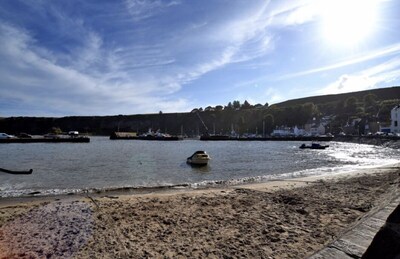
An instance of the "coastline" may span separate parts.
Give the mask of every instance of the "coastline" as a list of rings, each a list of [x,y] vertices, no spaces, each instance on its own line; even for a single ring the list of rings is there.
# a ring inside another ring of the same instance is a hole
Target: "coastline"
[[[251,257],[296,258],[308,256],[320,249],[340,235],[344,230],[357,222],[360,217],[398,195],[400,164],[390,166],[366,169],[356,172],[326,176],[314,176],[214,188],[195,189],[179,188],[151,191],[144,193],[109,192],[85,195],[73,195],[41,197],[0,199],[0,258],[37,256],[42,257],[50,256],[83,258],[102,257],[155,257],[164,256],[168,258],[205,257]]]

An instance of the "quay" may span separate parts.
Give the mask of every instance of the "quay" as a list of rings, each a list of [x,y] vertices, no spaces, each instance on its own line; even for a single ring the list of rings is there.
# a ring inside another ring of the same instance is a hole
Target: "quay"
[[[89,143],[91,138],[87,137],[57,137],[53,138],[37,137],[33,137],[31,138],[14,138],[0,139],[0,144],[2,143],[6,144],[17,143]]]
[[[292,136],[288,137],[233,137],[222,135],[214,135],[206,136],[204,135],[200,137],[200,140],[205,141],[332,141],[334,137],[330,137],[302,136],[296,137]]]

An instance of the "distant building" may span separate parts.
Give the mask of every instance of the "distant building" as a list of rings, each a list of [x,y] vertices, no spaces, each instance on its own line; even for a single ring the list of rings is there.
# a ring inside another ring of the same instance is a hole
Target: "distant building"
[[[293,130],[295,136],[304,136],[308,135],[306,131],[305,130],[305,129],[299,128],[298,129],[297,124]]]
[[[398,105],[392,109],[391,112],[391,124],[390,128],[391,132],[396,133],[400,133],[400,124],[399,126],[400,118],[400,105]]]
[[[326,127],[321,124],[317,125],[315,125],[310,128],[310,134],[313,136],[321,135],[325,135],[326,132],[325,128]]]
[[[293,135],[293,132],[291,128],[289,127],[282,126],[280,127],[276,127],[278,128],[274,129],[271,135],[274,136],[288,136]]]
[[[304,128],[306,133],[313,136],[320,135],[324,135],[326,132],[325,125],[315,118],[312,118],[314,119],[308,121],[305,125]]]

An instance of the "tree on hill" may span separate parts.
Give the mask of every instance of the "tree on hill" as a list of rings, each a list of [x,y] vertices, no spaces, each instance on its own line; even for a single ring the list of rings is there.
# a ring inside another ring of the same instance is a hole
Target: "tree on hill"
[[[225,110],[233,110],[233,106],[231,102],[230,101],[227,105],[226,107],[225,105]]]
[[[345,111],[348,115],[355,114],[357,110],[357,99],[354,97],[351,97],[347,98],[344,104],[344,109]]]
[[[373,94],[368,94],[363,97],[364,109],[365,113],[369,114],[370,115],[374,115],[378,112],[379,108],[379,105],[377,100],[377,96]]]
[[[267,134],[271,133],[273,131],[275,123],[274,120],[274,116],[271,114],[266,114],[263,119],[265,127],[265,130]]]
[[[304,104],[303,104],[301,108],[303,112],[303,116],[308,118],[309,119],[315,116],[319,115],[318,107],[313,103],[312,102],[308,102]]]
[[[222,111],[223,110],[223,106],[221,105],[217,105],[216,107],[215,105],[215,110],[218,111]]]
[[[246,100],[245,101],[242,105],[241,108],[244,109],[248,109],[252,108],[251,104]]]
[[[234,101],[233,102],[233,108],[236,109],[240,109],[241,106],[240,101],[236,100]]]

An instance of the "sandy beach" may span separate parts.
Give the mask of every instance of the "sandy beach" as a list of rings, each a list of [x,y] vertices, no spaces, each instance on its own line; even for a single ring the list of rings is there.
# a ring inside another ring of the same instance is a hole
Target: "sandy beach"
[[[0,258],[244,258],[304,258],[319,250],[342,234],[344,230],[356,224],[364,216],[399,195],[399,165],[390,167],[367,169],[355,173],[341,174],[329,177],[311,177],[229,187],[197,190],[189,189],[180,189],[139,194],[105,193],[87,196],[72,196],[14,199],[0,199]]]

